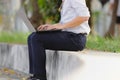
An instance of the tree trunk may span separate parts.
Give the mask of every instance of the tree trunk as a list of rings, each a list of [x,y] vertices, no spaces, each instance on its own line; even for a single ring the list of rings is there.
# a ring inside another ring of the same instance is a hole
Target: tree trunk
[[[93,19],[91,7],[91,1],[93,0],[86,0],[87,5],[89,9],[90,13],[91,16],[89,20],[89,24],[91,29],[91,33],[93,36],[94,32],[94,28],[93,23]]]
[[[109,30],[108,31],[105,35],[105,37],[113,37],[115,32],[115,27],[116,21],[116,17],[118,5],[118,1],[120,0],[114,0],[114,6],[112,16],[112,18]]]

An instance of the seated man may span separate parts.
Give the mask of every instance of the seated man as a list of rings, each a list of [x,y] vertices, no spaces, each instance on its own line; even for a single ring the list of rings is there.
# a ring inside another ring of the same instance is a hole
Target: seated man
[[[62,31],[55,31],[47,33],[48,32],[41,33],[43,32],[33,32],[28,38],[29,57],[30,63],[30,73],[34,75],[27,79],[30,80],[47,80],[46,73],[46,55],[45,51],[46,49],[57,50],[75,51],[76,51],[85,49],[86,39],[86,35],[89,34],[90,30],[88,23],[89,18],[90,16],[88,8],[87,9],[85,0],[63,0],[62,3],[61,15],[61,19],[59,23],[53,24],[49,24],[41,25],[36,29],[39,31],[48,30],[59,29]]]

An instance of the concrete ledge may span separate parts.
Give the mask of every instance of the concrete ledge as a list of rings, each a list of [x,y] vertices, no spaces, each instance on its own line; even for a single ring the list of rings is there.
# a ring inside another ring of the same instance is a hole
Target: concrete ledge
[[[48,80],[120,80],[120,75],[119,77],[120,71],[120,54],[103,52],[93,51],[87,51],[77,52],[59,51],[57,54],[53,51],[47,50],[47,64],[46,68],[47,70]],[[29,67],[28,54],[28,50],[26,45],[14,45],[4,44],[0,44],[0,66],[3,66],[15,69],[23,72],[28,73]]]

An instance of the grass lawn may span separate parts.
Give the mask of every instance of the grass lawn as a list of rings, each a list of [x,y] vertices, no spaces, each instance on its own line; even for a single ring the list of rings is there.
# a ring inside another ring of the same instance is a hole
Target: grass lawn
[[[120,38],[114,38],[112,39],[104,38],[97,36],[89,36],[87,42],[86,48],[89,49],[97,50],[104,51],[116,52],[120,52]],[[27,44],[27,38],[30,33],[10,33],[0,32],[0,40],[1,44],[2,42],[6,43],[21,44]]]
[[[4,32],[0,32],[0,42],[3,43],[1,42],[6,43],[20,44],[26,44],[27,42],[27,36],[30,34],[28,33],[19,33],[21,32],[17,33],[12,33],[6,32],[8,33]]]
[[[120,38],[115,38],[111,39],[107,38],[103,38],[98,36],[89,36],[88,39],[86,47],[89,49],[98,50],[105,51],[116,52],[120,52]]]

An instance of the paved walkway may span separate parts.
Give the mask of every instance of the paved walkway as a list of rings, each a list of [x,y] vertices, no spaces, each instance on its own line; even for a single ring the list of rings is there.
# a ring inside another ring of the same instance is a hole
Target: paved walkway
[[[26,79],[28,76],[29,75],[18,71],[16,71],[11,69],[5,68],[0,68],[0,80],[26,80]]]
[[[108,80],[108,79],[109,77],[112,78],[117,78],[115,79],[109,79],[110,80],[120,80],[119,73],[120,73],[119,70],[120,72],[119,66],[120,68],[120,53],[116,54],[117,53],[106,52],[96,51],[88,50],[84,50],[83,52],[82,50],[81,59],[84,60],[85,64],[82,69],[83,69],[80,75],[82,76],[81,79],[82,80],[90,80],[86,78],[88,78],[92,79],[90,75],[95,75],[94,78],[94,80],[103,80],[105,79],[102,79],[103,76],[105,75],[109,75],[104,77],[107,79],[106,80]],[[0,80],[26,80],[26,79],[28,76],[29,75],[16,71],[6,68],[0,68]],[[97,79],[99,76],[100,74],[101,76],[101,78]],[[111,72],[109,74],[108,70],[109,71]],[[103,72],[102,71],[104,70],[104,75]],[[113,73],[111,73],[112,70]],[[115,76],[114,74],[115,72]],[[99,63],[101,64],[98,64]],[[116,74],[117,73],[119,74]],[[111,75],[113,76],[110,76]],[[86,77],[87,76],[89,77]]]

